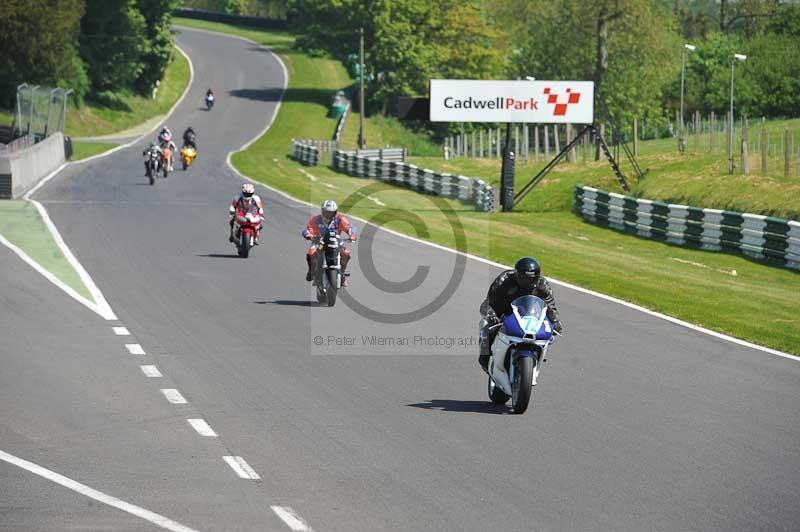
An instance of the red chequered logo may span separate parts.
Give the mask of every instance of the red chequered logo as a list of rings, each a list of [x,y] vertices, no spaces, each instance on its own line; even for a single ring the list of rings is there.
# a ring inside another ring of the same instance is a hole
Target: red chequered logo
[[[573,91],[570,88],[566,89],[567,95],[567,101],[562,103],[558,103],[558,94],[552,93],[549,87],[544,89],[544,94],[547,95],[547,104],[554,104],[554,116],[562,116],[566,115],[566,112],[569,105],[579,103],[581,94]]]

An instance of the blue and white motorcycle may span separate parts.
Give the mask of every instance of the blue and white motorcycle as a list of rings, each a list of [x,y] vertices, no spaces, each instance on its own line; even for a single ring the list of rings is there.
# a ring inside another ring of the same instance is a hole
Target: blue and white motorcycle
[[[491,401],[496,404],[504,404],[511,398],[513,411],[518,414],[524,413],[529,405],[533,388],[537,383],[541,365],[545,358],[548,349],[555,339],[556,333],[547,317],[547,306],[541,298],[528,295],[516,298],[511,303],[512,312],[502,317],[502,323],[495,326],[500,328],[491,347],[491,355],[488,365],[488,394]]]

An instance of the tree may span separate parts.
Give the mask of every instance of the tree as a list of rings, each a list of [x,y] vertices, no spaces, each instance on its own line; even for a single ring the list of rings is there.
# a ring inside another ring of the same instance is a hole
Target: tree
[[[77,53],[77,39],[80,21],[84,7],[82,0],[5,0],[0,18],[0,85],[0,106],[11,107],[15,101],[16,87],[22,83],[50,85],[59,85],[73,90],[76,98],[81,99],[88,89],[88,83],[83,64]]]
[[[147,94],[152,91],[163,77],[172,58],[174,40],[170,28],[172,11],[179,5],[179,0],[137,0],[139,10],[143,16],[146,24],[145,31],[147,42],[142,54],[142,62],[144,66],[137,79],[135,84],[140,93]]]
[[[295,29],[302,34],[298,40],[299,46],[312,51],[326,50],[343,59],[358,51],[358,29],[363,26],[365,34],[368,95],[372,102],[380,104],[385,113],[389,101],[393,96],[427,94],[429,79],[437,76],[486,78],[500,72],[500,54],[494,45],[496,34],[482,13],[480,0],[442,0],[435,2],[423,0],[291,0],[289,18],[295,21]]]
[[[629,124],[633,116],[661,116],[662,88],[679,71],[678,38],[672,13],[660,4],[646,0],[600,0],[589,3],[578,0],[566,0],[556,3],[543,0],[532,0],[532,7],[538,15],[529,26],[515,31],[523,31],[515,39],[519,44],[520,52],[513,55],[510,73],[517,76],[534,76],[539,79],[594,80],[597,105],[594,111],[598,121],[610,121],[618,127]]]
[[[80,53],[85,62],[93,91],[97,93],[104,91],[117,91],[121,89],[129,89],[140,74],[143,67],[141,60],[143,52],[147,47],[144,18],[137,8],[136,0],[87,0],[85,14],[81,20]]]

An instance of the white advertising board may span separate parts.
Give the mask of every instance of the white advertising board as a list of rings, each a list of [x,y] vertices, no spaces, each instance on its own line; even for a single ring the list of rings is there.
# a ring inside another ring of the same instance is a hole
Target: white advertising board
[[[594,119],[593,110],[594,83],[590,81],[466,80],[430,80],[430,120],[441,122],[507,122],[592,124]]]

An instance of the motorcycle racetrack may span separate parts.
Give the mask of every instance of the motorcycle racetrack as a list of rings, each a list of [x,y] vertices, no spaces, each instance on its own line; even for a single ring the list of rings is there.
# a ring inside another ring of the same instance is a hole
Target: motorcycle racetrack
[[[488,402],[485,375],[477,365],[478,307],[500,267],[383,231],[364,231],[364,223],[353,219],[363,236],[353,247],[351,283],[333,308],[319,306],[305,275],[303,225],[318,209],[258,186],[266,211],[261,243],[243,260],[228,241],[228,206],[244,181],[226,164],[227,155],[260,134],[276,112],[285,86],[286,71],[274,54],[245,40],[181,28],[177,41],[193,62],[194,80],[185,99],[166,123],[177,139],[189,124],[197,131],[198,154],[193,166],[148,185],[141,154],[150,139],[86,164],[67,168],[35,194],[119,318],[109,322],[71,299],[5,248],[0,246],[2,355],[0,372],[0,531],[148,530],[373,532],[378,531],[793,531],[800,526],[800,507],[795,503],[800,476],[800,362],[721,339],[576,290],[555,287],[565,333],[551,349],[525,416]],[[203,96],[210,85],[218,94],[213,110],[206,110]],[[742,319],[758,319],[742,301]],[[521,241],[519,254],[536,254]]]

